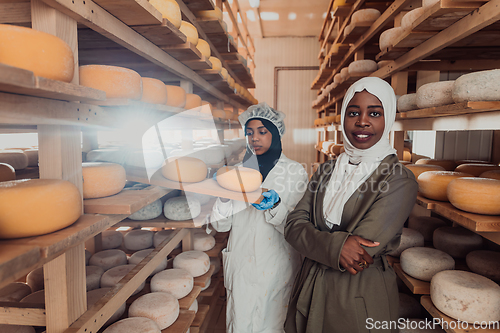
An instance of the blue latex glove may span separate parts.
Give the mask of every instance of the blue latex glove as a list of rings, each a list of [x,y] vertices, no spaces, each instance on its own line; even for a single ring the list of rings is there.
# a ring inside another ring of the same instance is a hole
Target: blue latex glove
[[[262,201],[258,204],[252,203],[252,204],[256,209],[260,210],[264,210],[271,209],[280,199],[279,195],[276,191],[272,190],[270,190],[263,193],[262,194],[263,198]]]

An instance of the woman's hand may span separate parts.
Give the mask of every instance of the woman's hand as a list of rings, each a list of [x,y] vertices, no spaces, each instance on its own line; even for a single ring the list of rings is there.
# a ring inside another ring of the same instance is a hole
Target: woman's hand
[[[362,246],[373,247],[380,245],[380,243],[365,239],[359,236],[354,236],[350,235],[347,239],[344,244],[340,256],[340,263],[350,274],[355,275],[360,272],[374,262],[372,257],[370,256]]]

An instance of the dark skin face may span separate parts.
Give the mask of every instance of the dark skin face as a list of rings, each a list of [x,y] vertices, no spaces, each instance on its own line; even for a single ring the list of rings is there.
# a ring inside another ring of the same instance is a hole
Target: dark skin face
[[[382,137],[385,127],[384,112],[382,104],[378,98],[365,90],[361,92],[357,92],[347,105],[344,121],[344,129],[346,136],[352,144],[355,147],[359,149],[368,149],[377,143]]]
[[[249,121],[246,125],[246,136],[248,137],[248,141],[255,151],[255,155],[261,155],[268,151],[272,143],[272,135],[270,131],[266,128],[260,120],[254,119]]]

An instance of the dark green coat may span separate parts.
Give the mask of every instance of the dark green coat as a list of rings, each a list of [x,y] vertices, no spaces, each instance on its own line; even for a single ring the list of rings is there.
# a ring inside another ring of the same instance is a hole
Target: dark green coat
[[[284,238],[300,253],[305,257],[302,267],[295,281],[285,324],[285,332],[290,333],[329,333],[384,332],[398,333],[398,329],[380,330],[370,330],[366,328],[367,320],[380,321],[397,321],[399,302],[395,272],[387,263],[385,254],[398,247],[403,226],[415,203],[418,185],[412,172],[401,165],[395,155],[388,155],[376,170],[345,204],[340,226],[333,231],[326,225],[323,216],[323,199],[335,162],[330,161],[321,165],[312,178],[308,189],[294,211],[288,215]],[[374,258],[375,263],[356,275],[352,275],[339,266],[340,254],[344,243],[349,235],[357,235],[381,244],[376,247],[365,247],[366,251]]]

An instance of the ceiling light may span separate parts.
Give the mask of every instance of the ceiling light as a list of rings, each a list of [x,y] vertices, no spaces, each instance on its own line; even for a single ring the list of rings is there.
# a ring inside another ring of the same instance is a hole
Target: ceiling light
[[[250,7],[254,8],[258,8],[260,4],[260,0],[249,0]]]
[[[275,21],[279,20],[279,13],[273,12],[262,12],[261,11],[260,16],[263,21]]]
[[[288,19],[293,21],[294,20],[297,18],[297,14],[293,12],[290,12],[288,15]]]

